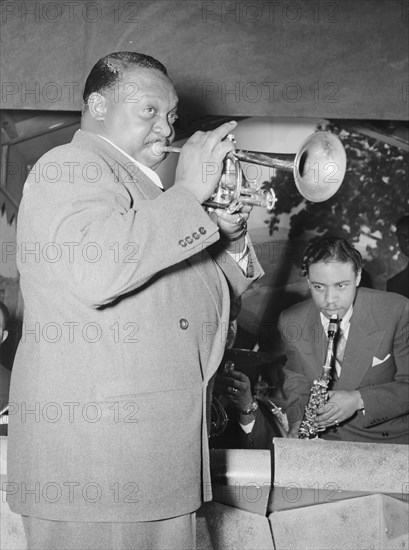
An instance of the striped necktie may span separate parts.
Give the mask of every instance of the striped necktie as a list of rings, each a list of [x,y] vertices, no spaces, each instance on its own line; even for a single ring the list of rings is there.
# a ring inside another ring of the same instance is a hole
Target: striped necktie
[[[346,338],[343,330],[339,327],[339,334],[336,341],[335,346],[335,366],[336,374],[338,378],[340,377],[342,362],[343,361],[346,344]]]
[[[345,351],[346,343],[346,338],[342,329],[339,329],[340,334],[339,335],[336,344],[336,357],[337,361],[341,364],[343,360]]]

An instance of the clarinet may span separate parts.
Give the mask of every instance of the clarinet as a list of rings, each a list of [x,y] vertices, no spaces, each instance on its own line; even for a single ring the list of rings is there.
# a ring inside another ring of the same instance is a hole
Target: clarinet
[[[337,331],[338,315],[331,316],[327,332],[328,340],[325,363],[319,379],[315,380],[311,389],[309,399],[305,408],[302,421],[298,431],[298,439],[310,439],[316,437],[317,432],[322,430],[318,430],[316,426],[316,419],[317,409],[323,406],[328,401],[328,387],[331,380],[331,371],[333,355],[334,341],[335,335]]]

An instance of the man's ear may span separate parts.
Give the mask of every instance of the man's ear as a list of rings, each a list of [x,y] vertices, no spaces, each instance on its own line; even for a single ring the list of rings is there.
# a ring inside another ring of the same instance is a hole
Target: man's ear
[[[8,336],[8,330],[4,330],[3,333],[2,342],[1,340],[0,344],[4,343]]]
[[[107,106],[106,98],[97,92],[93,92],[89,97],[88,102],[88,110],[92,117],[96,120],[104,120],[106,114]]]

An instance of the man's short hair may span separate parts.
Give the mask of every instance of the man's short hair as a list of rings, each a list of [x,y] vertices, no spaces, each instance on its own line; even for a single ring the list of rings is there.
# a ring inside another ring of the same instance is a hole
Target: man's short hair
[[[342,238],[329,236],[327,237],[318,237],[311,240],[305,250],[302,262],[302,271],[304,276],[308,275],[310,265],[321,261],[326,262],[334,261],[341,262],[352,262],[354,270],[357,274],[362,268],[362,256],[348,241]]]
[[[161,72],[167,76],[167,71],[164,65],[154,58],[144,54],[129,51],[113,52],[102,58],[94,65],[89,74],[85,83],[83,94],[84,109],[87,106],[90,95],[95,92],[102,93],[113,87],[117,82],[121,82],[128,71],[136,67],[155,69]]]

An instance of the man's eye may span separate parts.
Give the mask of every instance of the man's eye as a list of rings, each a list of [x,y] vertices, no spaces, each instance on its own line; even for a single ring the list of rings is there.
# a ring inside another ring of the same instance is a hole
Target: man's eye
[[[322,288],[322,286],[320,285],[314,285],[314,289],[319,290],[323,289]]]
[[[156,110],[155,108],[151,107],[147,107],[145,110],[148,114],[153,115],[155,115],[157,111]]]

